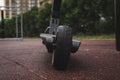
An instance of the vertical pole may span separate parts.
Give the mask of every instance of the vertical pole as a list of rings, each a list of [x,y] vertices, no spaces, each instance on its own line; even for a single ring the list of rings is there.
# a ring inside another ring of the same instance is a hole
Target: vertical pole
[[[21,8],[21,37],[23,40],[23,12]]]
[[[61,1],[63,0],[53,0],[52,11],[52,18],[59,18],[60,17],[60,13]]]
[[[16,38],[18,38],[18,16],[16,14]]]
[[[1,25],[2,30],[1,34],[3,35],[0,37],[5,38],[5,32],[4,28],[5,30],[4,25],[4,12],[5,11],[1,10],[1,23],[2,27]]]
[[[11,20],[12,16],[12,11],[13,13],[12,8],[12,0],[9,0],[9,9],[10,7],[9,11],[10,9],[9,13],[9,17]]]
[[[120,0],[115,0],[115,19],[116,31],[116,48],[119,52],[120,50],[120,9],[119,11],[120,7]]]
[[[56,32],[56,30],[59,24],[60,11],[61,3],[62,0],[53,0],[52,9],[51,14],[51,18],[49,26],[50,26],[49,33],[50,34],[55,34]]]

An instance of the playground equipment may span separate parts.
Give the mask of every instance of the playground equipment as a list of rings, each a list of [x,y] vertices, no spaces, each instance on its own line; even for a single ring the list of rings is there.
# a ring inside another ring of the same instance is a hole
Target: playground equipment
[[[52,12],[50,23],[46,30],[45,29],[45,33],[40,34],[40,36],[43,40],[43,43],[46,47],[49,53],[53,53],[52,56],[52,65],[57,69],[66,69],[67,66],[69,61],[70,55],[70,53],[75,53],[78,49],[81,43],[81,42],[76,40],[72,40],[72,30],[69,26],[65,25],[61,25],[59,26],[60,9],[61,1],[61,0],[53,0]]]
[[[1,16],[1,23],[2,27],[1,25],[2,33],[1,31],[2,36],[0,36],[0,40],[23,40],[23,14],[22,9],[19,14],[21,14],[21,18],[20,21],[21,21],[20,25],[20,29],[19,30],[18,19],[18,14],[15,15],[16,19],[15,26],[15,30],[16,36],[12,38],[7,38],[9,37],[4,34],[6,34],[5,30],[6,32],[5,28],[4,24],[5,26],[4,19],[5,19],[4,16],[4,11],[16,11],[16,10],[21,8],[19,7],[14,7],[4,6],[0,6]],[[20,31],[20,35],[19,37],[19,33]]]

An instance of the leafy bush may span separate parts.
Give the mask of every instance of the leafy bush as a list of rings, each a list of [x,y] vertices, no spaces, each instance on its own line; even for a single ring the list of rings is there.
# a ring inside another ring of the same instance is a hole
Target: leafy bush
[[[114,25],[114,1],[112,0],[78,0],[64,0],[62,3],[61,7],[60,20],[60,26],[61,24],[70,25],[68,26],[72,27],[74,35],[75,34],[79,34],[79,33],[92,35],[103,34],[109,34],[114,33],[115,28]],[[49,24],[51,11],[51,4],[47,4],[43,7],[45,8],[40,8],[40,9],[36,7],[33,8],[29,11],[23,14],[24,28],[24,36],[27,37],[39,37],[39,34],[43,32]],[[15,26],[15,18],[13,18],[10,20],[5,21],[6,25],[6,30],[10,29],[7,33],[6,35],[11,36],[15,36],[15,28],[12,27]],[[18,25],[20,25],[20,16],[18,16],[19,20]]]

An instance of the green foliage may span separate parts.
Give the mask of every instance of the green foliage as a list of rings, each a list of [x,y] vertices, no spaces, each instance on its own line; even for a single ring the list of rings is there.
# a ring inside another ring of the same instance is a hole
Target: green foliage
[[[46,4],[44,8],[40,9],[36,7],[34,7],[30,10],[25,13],[23,13],[23,22],[24,26],[23,24],[24,36],[27,37],[39,37],[39,34],[43,32],[44,32],[45,28],[49,25],[49,22],[51,10],[51,6],[50,4]],[[16,28],[15,29],[16,25],[16,17],[11,18],[13,19],[7,19],[4,21],[5,25],[5,33],[6,37],[15,37],[16,35],[16,30],[15,32]],[[19,36],[20,38],[21,30],[21,15],[22,14],[18,15],[18,24],[19,32]],[[1,30],[0,32],[2,32]]]
[[[38,26],[36,24],[38,21],[39,11],[38,13],[38,8],[35,7],[33,8],[29,11],[22,15],[25,17],[23,17],[24,31],[24,36],[28,36],[26,37],[30,36],[31,36],[31,37],[36,35],[38,31]]]
[[[73,31],[74,34],[78,34],[78,33],[94,35],[105,34],[109,34],[114,33],[115,28],[114,25],[114,1],[112,0],[63,0],[62,4],[61,5],[60,25],[64,24],[65,25],[70,25],[68,26],[72,27]],[[47,4],[43,7],[45,8],[40,8],[40,9],[36,7],[33,8],[29,11],[23,14],[24,28],[24,36],[27,37],[39,37],[39,34],[43,32],[49,24],[50,18],[51,8],[51,4]],[[15,18],[14,18],[10,20],[6,20],[6,26],[9,26],[9,27],[7,27],[7,31],[10,28],[10,30],[6,32],[8,36],[15,36],[15,28],[12,27],[15,26]],[[20,16],[18,16],[19,20],[19,24],[18,24],[20,27]]]
[[[9,19],[4,21],[5,23],[5,36],[8,37],[15,37],[15,18],[11,19],[13,20],[9,20]]]
[[[63,5],[62,3],[61,20],[60,19],[61,23],[62,24],[66,24],[72,27],[73,29],[73,33],[77,33],[92,34],[109,34],[114,32],[114,3],[113,5],[114,1],[112,0],[91,0],[93,1],[89,0],[64,0]]]
[[[44,8],[40,9],[36,7],[33,8],[29,11],[24,14],[24,20],[23,18],[24,24],[24,36],[29,37],[38,37],[41,32],[44,32],[45,28],[49,25],[49,20],[51,9],[51,5],[50,4],[46,4]]]

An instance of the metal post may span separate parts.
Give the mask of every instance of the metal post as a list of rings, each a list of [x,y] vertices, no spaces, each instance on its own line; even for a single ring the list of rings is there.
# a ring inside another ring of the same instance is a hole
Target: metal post
[[[120,7],[120,0],[115,0],[115,19],[116,31],[116,48],[119,52],[120,50],[120,9],[119,11]]]
[[[18,38],[18,16],[16,14],[16,38]]]
[[[5,38],[5,34],[4,21],[4,12],[5,11],[1,10],[1,23],[2,27],[1,25],[2,30],[1,34],[3,35],[0,37]]]
[[[23,12],[21,8],[21,37],[23,40]]]

